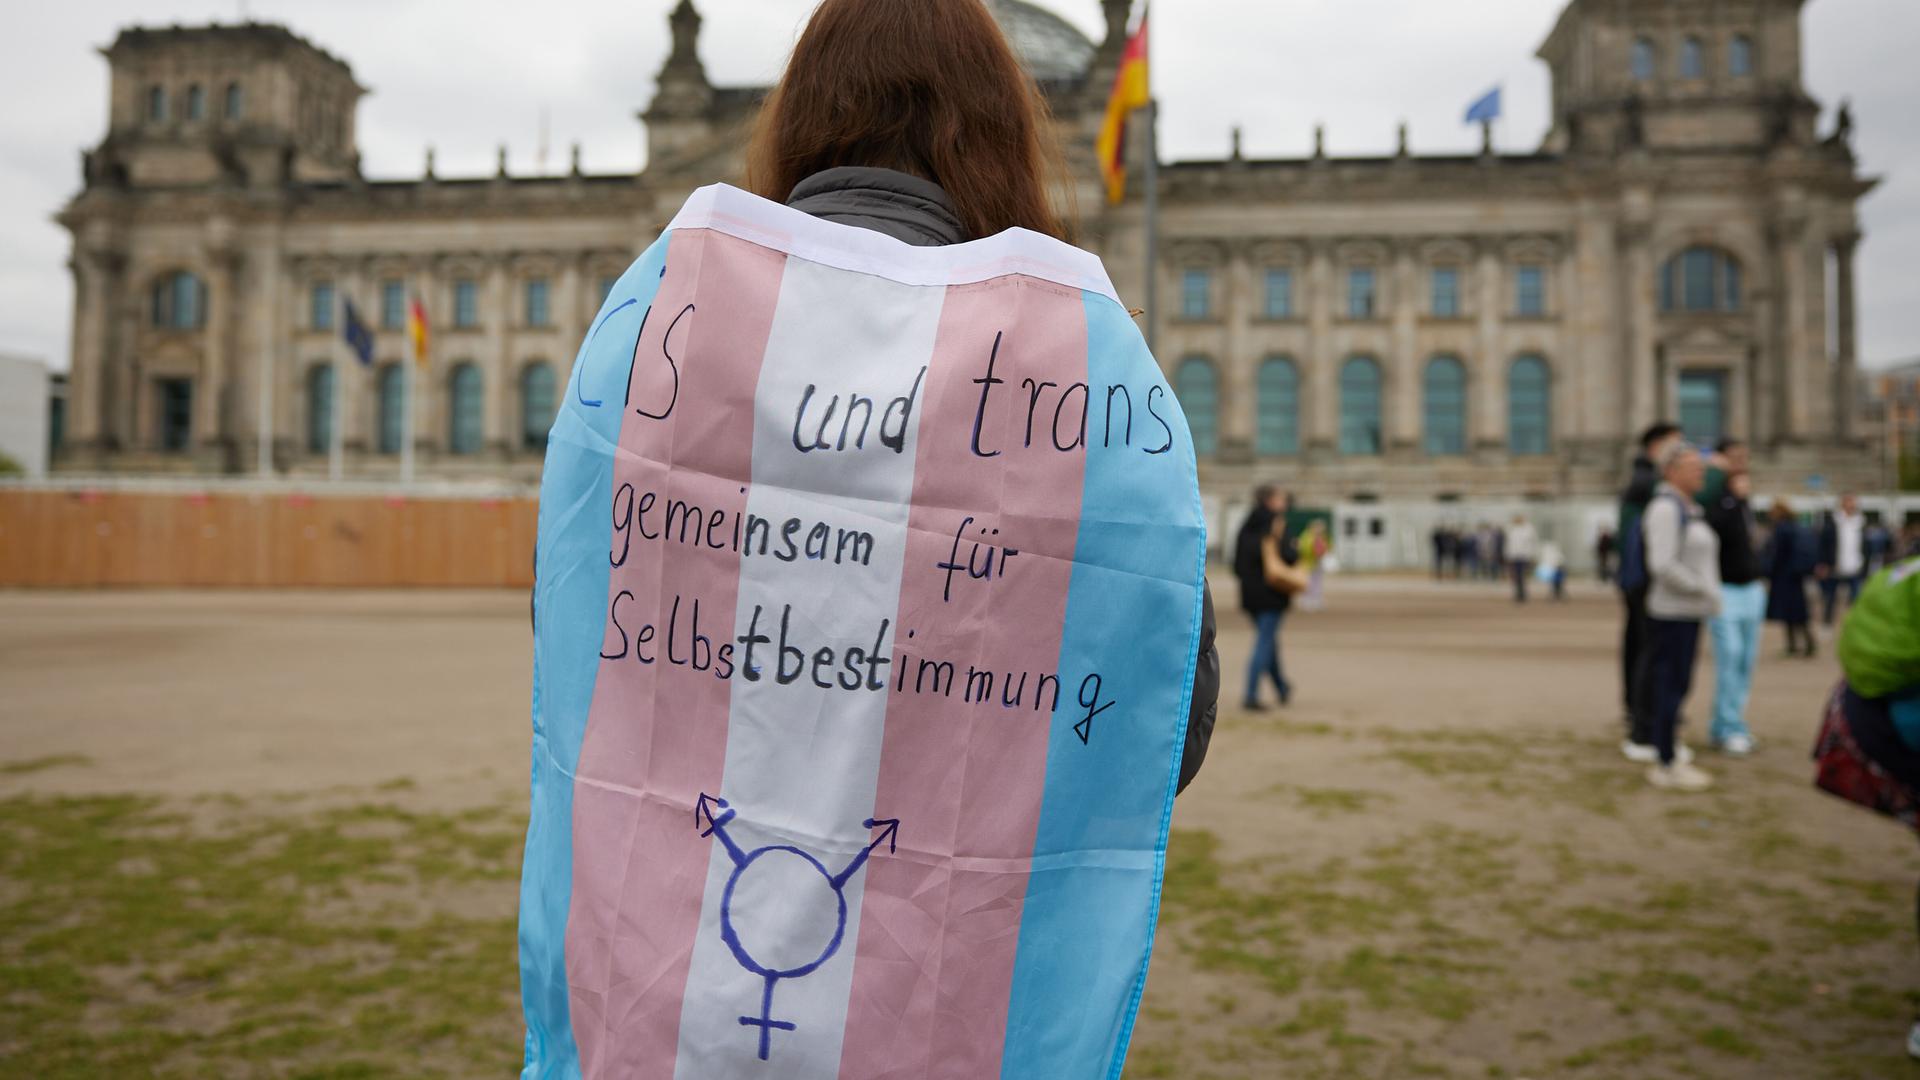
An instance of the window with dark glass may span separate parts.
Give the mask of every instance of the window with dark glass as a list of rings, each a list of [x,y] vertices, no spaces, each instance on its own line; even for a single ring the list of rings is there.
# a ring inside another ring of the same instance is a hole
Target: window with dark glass
[[[1199,356],[1190,356],[1182,360],[1176,371],[1175,392],[1188,422],[1196,454],[1205,455],[1216,453],[1217,447],[1218,395],[1216,372],[1210,360]]]
[[[1689,36],[1683,40],[1680,56],[1680,77],[1684,79],[1698,79],[1703,77],[1705,73],[1704,48],[1700,39]]]
[[[462,362],[455,365],[449,376],[449,449],[453,454],[466,455],[477,453],[481,448],[483,437],[482,413],[484,404],[482,374],[472,362]]]
[[[1443,456],[1464,454],[1466,450],[1466,369],[1455,356],[1434,357],[1428,364],[1423,379],[1424,417],[1424,450],[1430,455]]]
[[[1711,445],[1725,434],[1725,379],[1723,373],[1715,371],[1683,371],[1678,378],[1678,421],[1688,440],[1704,445]]]
[[[159,407],[159,447],[162,451],[176,453],[191,449],[192,426],[193,384],[190,378],[165,378],[157,380]]]
[[[522,446],[528,449],[542,449],[547,445],[548,433],[554,421],[556,409],[556,379],[552,366],[544,361],[537,361],[528,365],[521,374]]]
[[[1368,319],[1373,317],[1376,311],[1375,274],[1373,268],[1358,267],[1348,270],[1347,314],[1350,319]]]
[[[1546,313],[1545,280],[1545,268],[1536,264],[1523,264],[1516,269],[1516,282],[1515,313],[1522,317],[1540,317]]]
[[[164,87],[155,85],[150,87],[147,92],[147,115],[149,120],[155,122],[164,122],[167,118],[167,96]]]
[[[313,284],[310,291],[310,329],[317,331],[328,331],[333,329],[335,320],[335,300],[334,287],[332,281],[320,281]]]
[[[1204,268],[1186,268],[1182,276],[1182,316],[1191,319],[1200,319],[1209,317],[1211,313],[1211,272]]]
[[[1659,285],[1662,310],[1692,312],[1739,311],[1742,303],[1741,269],[1729,254],[1715,248],[1695,245],[1674,256],[1663,265]]]
[[[1339,376],[1340,408],[1339,450],[1344,455],[1378,455],[1382,450],[1381,408],[1381,374],[1377,363],[1366,357],[1351,357],[1342,365]]]
[[[390,362],[381,368],[378,383],[378,452],[385,454],[398,454],[402,449],[405,436],[406,373],[402,364]]]
[[[1516,360],[1509,371],[1508,400],[1508,440],[1510,453],[1517,455],[1543,455],[1549,453],[1551,440],[1550,374],[1544,360],[1536,356],[1523,356]]]
[[[174,271],[163,275],[155,284],[151,300],[151,324],[158,328],[177,330],[196,330],[205,323],[205,286],[197,276],[185,271]]]
[[[244,117],[244,99],[242,87],[239,83],[235,82],[227,85],[225,92],[224,115],[227,120],[237,120]]]
[[[406,316],[405,311],[405,291],[403,282],[396,279],[389,279],[381,283],[381,328],[388,330],[404,329]]]
[[[478,325],[477,302],[478,285],[476,281],[469,279],[459,279],[454,282],[454,302],[453,323],[456,328],[473,328]]]
[[[198,84],[189,85],[186,97],[186,119],[190,121],[199,121],[205,118],[205,92],[202,86]]]
[[[1293,276],[1290,268],[1271,268],[1266,271],[1265,294],[1265,314],[1268,319],[1288,319],[1294,316],[1293,289]]]
[[[1630,57],[1630,72],[1633,79],[1641,81],[1649,80],[1654,77],[1656,66],[1656,57],[1654,45],[1650,39],[1643,37],[1635,39],[1631,46]]]
[[[306,381],[307,397],[307,449],[314,454],[328,453],[331,447],[334,398],[334,369],[329,362],[316,362],[309,370]]]
[[[1431,306],[1433,316],[1440,318],[1455,318],[1460,314],[1459,293],[1459,270],[1452,267],[1439,267],[1432,270],[1431,287]]]
[[[545,278],[531,278],[525,284],[525,315],[526,325],[530,327],[545,327],[550,325],[549,294],[549,281]]]
[[[1274,456],[1292,455],[1299,453],[1299,378],[1297,366],[1288,357],[1272,356],[1262,361],[1257,378],[1257,415],[1256,450],[1259,455]]]
[[[1731,39],[1728,49],[1728,74],[1732,77],[1746,77],[1752,74],[1752,41],[1747,35],[1737,35]]]

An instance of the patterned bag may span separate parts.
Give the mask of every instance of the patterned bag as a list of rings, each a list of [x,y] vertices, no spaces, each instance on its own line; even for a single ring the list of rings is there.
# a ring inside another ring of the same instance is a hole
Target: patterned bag
[[[1920,831],[1920,803],[1912,789],[1898,781],[1864,753],[1854,738],[1845,711],[1846,684],[1842,681],[1830,695],[1812,755],[1817,764],[1816,786],[1828,793],[1899,820],[1910,828]]]

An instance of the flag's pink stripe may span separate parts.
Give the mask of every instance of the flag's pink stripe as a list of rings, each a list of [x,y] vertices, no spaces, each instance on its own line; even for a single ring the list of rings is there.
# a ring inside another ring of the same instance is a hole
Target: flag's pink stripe
[[[1025,277],[950,288],[926,385],[894,658],[906,688],[890,697],[875,806],[902,807],[898,854],[869,861],[840,1076],[849,1078],[996,1077],[999,1073],[1020,921],[1045,781],[1050,723],[1072,723],[1073,686],[1059,686],[1060,711],[1052,716],[1055,683],[1048,683],[1042,708],[1034,709],[1041,674],[1055,674],[1078,527],[1084,451],[1054,449],[1055,404],[1074,383],[1085,383],[1087,347],[1082,294]],[[976,564],[984,567],[988,542],[1000,549],[990,581],[955,574],[948,601],[945,571],[963,514],[948,507],[975,507],[956,561],[966,561],[987,528]],[[951,696],[915,692],[922,660],[960,659]],[[998,456],[976,456],[971,447],[984,374],[997,332],[1007,328],[998,355],[980,448]],[[995,672],[992,701],[965,702],[968,661]],[[1071,445],[1079,435],[1083,384],[1060,414],[1059,441]],[[1006,672],[1026,673],[1025,699],[1012,708],[1002,705]],[[1026,446],[1029,393],[1019,380],[1051,381],[1033,412],[1032,446]],[[1019,550],[1000,577],[1005,547]]]
[[[784,256],[719,233],[699,229],[671,236],[664,279],[641,336],[613,474],[615,514],[630,506],[635,519],[628,529],[616,520],[612,559],[626,546],[625,562],[610,571],[609,604],[625,589],[618,616],[627,638],[625,658],[601,660],[575,783],[573,886],[566,945],[573,1026],[586,1078],[672,1076],[684,991],[712,844],[698,835],[693,811],[699,792],[721,790],[730,692],[717,657],[705,672],[669,661],[690,659],[694,598],[699,599],[699,629],[716,653],[732,634],[740,561],[730,542],[735,515],[745,509],[751,462],[753,398],[779,291]],[[720,548],[678,540],[685,515],[676,516],[672,541],[665,534],[669,499],[698,506],[705,519],[689,528],[690,539],[714,524]],[[609,622],[602,657],[622,652],[621,633]],[[677,595],[680,601],[671,656],[667,625]],[[663,342],[678,368],[678,390],[663,354]],[[648,623],[657,626],[650,641],[638,642]],[[698,309],[681,316],[697,291]],[[641,416],[638,410],[667,414],[663,420]]]

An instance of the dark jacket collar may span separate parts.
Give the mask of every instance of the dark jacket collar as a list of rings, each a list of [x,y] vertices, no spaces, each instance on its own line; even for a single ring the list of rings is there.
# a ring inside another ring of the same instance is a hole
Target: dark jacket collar
[[[824,220],[870,229],[917,246],[941,246],[960,243],[968,238],[951,201],[939,184],[891,169],[847,166],[828,169],[812,175],[795,186],[786,202],[789,206]]]

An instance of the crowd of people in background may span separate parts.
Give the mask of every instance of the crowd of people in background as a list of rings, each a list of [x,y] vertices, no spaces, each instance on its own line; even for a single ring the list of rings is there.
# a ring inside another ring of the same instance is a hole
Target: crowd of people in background
[[[1504,527],[1485,522],[1473,527],[1441,525],[1432,530],[1430,539],[1433,556],[1433,576],[1435,580],[1510,580],[1516,604],[1529,602],[1529,582],[1536,581],[1548,586],[1555,601],[1565,599],[1566,572],[1564,551],[1554,542],[1542,539],[1536,527],[1524,514],[1517,514]]]

